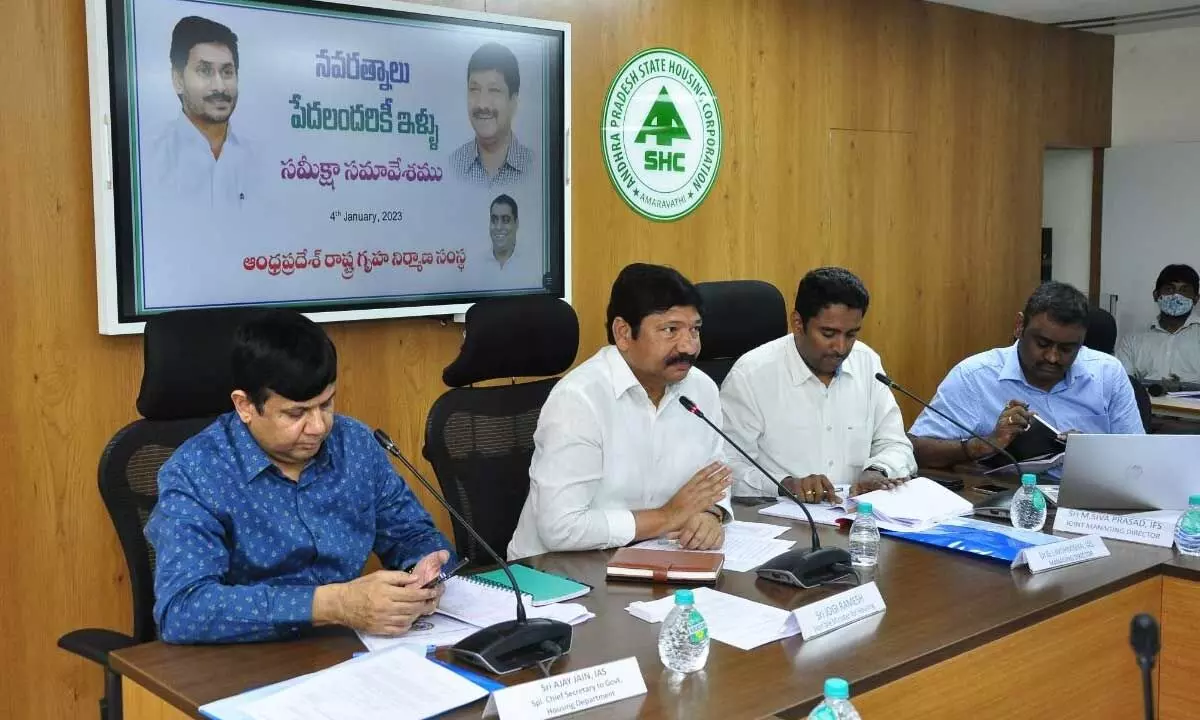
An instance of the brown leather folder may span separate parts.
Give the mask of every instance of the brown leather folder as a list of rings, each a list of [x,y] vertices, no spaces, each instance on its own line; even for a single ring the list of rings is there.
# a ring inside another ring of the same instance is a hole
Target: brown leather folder
[[[614,553],[607,564],[607,576],[612,579],[631,580],[647,580],[655,582],[700,583],[710,584],[717,581],[724,563],[724,554],[689,551],[667,551],[631,548],[621,548]]]

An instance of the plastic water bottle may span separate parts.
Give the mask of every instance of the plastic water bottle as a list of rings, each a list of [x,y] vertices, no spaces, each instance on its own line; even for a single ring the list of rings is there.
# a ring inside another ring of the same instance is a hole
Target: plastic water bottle
[[[1200,558],[1200,494],[1189,496],[1189,508],[1180,518],[1176,527],[1175,538],[1176,546],[1181,554]]]
[[[869,502],[859,502],[857,506],[857,514],[850,529],[849,544],[852,566],[863,568],[873,567],[877,564],[880,542],[880,533],[875,519],[873,515],[873,505]]]
[[[709,652],[710,639],[707,624],[700,612],[695,609],[693,593],[688,588],[675,591],[675,605],[662,624],[658,644],[660,660],[665,667],[680,673],[690,673],[700,670],[705,666]]]
[[[1036,476],[1032,474],[1023,474],[1021,480],[1021,486],[1014,495],[1010,507],[1010,519],[1013,527],[1024,530],[1039,531],[1044,527],[1047,515],[1047,502],[1045,496],[1036,486]]]
[[[808,716],[809,720],[861,720],[860,716],[849,700],[849,684],[842,678],[830,678],[825,681],[824,688],[824,699],[822,703],[818,704]]]

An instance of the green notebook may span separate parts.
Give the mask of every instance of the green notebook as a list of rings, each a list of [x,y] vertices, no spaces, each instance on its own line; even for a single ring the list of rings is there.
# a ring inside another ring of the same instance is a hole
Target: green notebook
[[[561,576],[540,571],[518,564],[512,564],[510,568],[522,592],[532,596],[534,606],[540,606],[574,599],[588,594],[592,588],[588,585]],[[476,575],[471,578],[493,585],[505,588],[512,588],[502,568]]]

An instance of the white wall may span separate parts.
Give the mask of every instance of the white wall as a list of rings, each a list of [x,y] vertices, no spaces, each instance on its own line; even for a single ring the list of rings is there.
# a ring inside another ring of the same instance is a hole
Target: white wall
[[[1152,297],[1154,282],[1164,265],[1183,262],[1200,269],[1200,142],[1187,143],[1163,143],[1112,148],[1106,151],[1105,162],[1101,276],[1101,293],[1117,293],[1116,316],[1120,333],[1144,328],[1157,316],[1157,310]]]
[[[1115,35],[1112,120],[1112,146],[1153,143],[1200,141],[1200,26],[1153,32]]]
[[[1120,333],[1135,331],[1149,324],[1158,314],[1151,295],[1156,276],[1166,263],[1186,263],[1200,269],[1200,26],[1115,36],[1113,104],[1113,147],[1105,153],[1101,266],[1101,304],[1108,293],[1118,295],[1115,311]]]
[[[1091,226],[1093,161],[1091,150],[1047,150],[1044,159],[1043,200],[1043,226],[1053,229],[1052,279],[1069,283],[1087,294],[1089,288],[1090,270]]]

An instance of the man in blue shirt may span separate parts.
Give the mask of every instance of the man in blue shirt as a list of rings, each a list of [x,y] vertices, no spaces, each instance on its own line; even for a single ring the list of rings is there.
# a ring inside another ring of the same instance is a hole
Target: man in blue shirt
[[[337,624],[373,634],[398,635],[436,608],[441,588],[426,589],[450,557],[449,544],[362,423],[333,413],[337,365],[336,350],[322,329],[298,313],[280,310],[267,312],[238,329],[232,355],[234,409],[183,444],[159,470],[159,499],[144,532],[157,554],[154,614],[162,640],[174,643],[236,642],[287,638],[313,625]],[[371,551],[378,555],[387,569],[359,577]]]
[[[1087,327],[1088,305],[1085,295],[1066,283],[1048,282],[1039,287],[1028,299],[1024,311],[1017,316],[1014,345],[989,350],[961,361],[942,382],[931,404],[1002,448],[1008,446],[1016,436],[1028,428],[1032,415],[1038,415],[1060,431],[1096,434],[1142,434],[1144,430],[1130,382],[1121,364],[1114,357],[1082,346]],[[918,464],[923,467],[946,467],[979,460],[994,453],[993,449],[926,409],[909,430]]]

